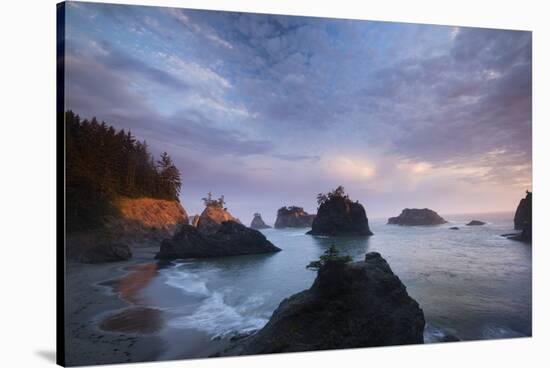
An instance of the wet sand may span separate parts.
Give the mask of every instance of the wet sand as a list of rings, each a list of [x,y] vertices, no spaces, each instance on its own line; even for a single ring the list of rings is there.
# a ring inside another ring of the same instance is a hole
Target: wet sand
[[[206,333],[195,330],[163,330],[165,316],[161,310],[149,306],[149,301],[144,299],[140,292],[158,273],[159,266],[153,259],[158,247],[133,249],[134,256],[131,260],[113,263],[95,264],[67,263],[66,270],[67,279],[65,336],[66,342],[66,362],[68,366],[74,366],[181,359],[204,358],[222,350],[227,346],[228,341],[221,339],[212,340]]]
[[[141,319],[139,309],[129,312],[131,306],[127,300],[134,302],[136,291],[145,284],[147,278],[140,274],[133,282],[127,282],[126,287],[109,293],[108,283],[130,274],[127,267],[152,261],[157,248],[142,248],[133,250],[134,256],[131,260],[123,262],[95,264],[66,263],[66,283],[67,291],[65,300],[66,316],[65,334],[66,346],[66,362],[69,366],[150,361],[156,360],[165,349],[165,344],[161,338],[154,333],[160,328],[160,312],[141,311]],[[110,332],[98,327],[104,322],[104,327],[112,327]],[[128,317],[127,322],[135,327],[131,328],[125,323],[124,316]]]

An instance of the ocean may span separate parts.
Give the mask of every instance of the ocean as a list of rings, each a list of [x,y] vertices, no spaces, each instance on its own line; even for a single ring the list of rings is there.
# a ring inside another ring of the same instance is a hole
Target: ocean
[[[231,257],[213,259],[176,261],[158,270],[157,275],[139,292],[142,303],[163,311],[164,326],[158,334],[166,340],[165,359],[197,357],[202,355],[201,349],[183,349],[178,336],[185,336],[186,342],[194,332],[214,342],[233,335],[261,328],[284,298],[310,287],[316,275],[314,271],[306,269],[306,265],[320,256],[333,243],[342,254],[350,255],[355,260],[362,260],[367,252],[377,251],[385,258],[423,310],[426,318],[425,343],[437,342],[450,335],[466,341],[475,340],[531,336],[532,292],[531,245],[503,238],[502,234],[513,232],[513,213],[497,213],[471,215],[443,215],[450,223],[438,226],[412,227],[386,225],[386,219],[371,219],[370,225],[374,235],[370,237],[323,237],[306,235],[307,229],[272,229],[262,230],[265,236],[283,251],[274,254]],[[483,226],[463,226],[472,219],[488,222]],[[460,230],[449,230],[450,226],[458,226]]]

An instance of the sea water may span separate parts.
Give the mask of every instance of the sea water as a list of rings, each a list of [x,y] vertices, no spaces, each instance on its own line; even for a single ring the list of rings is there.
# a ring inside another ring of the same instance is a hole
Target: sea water
[[[471,340],[531,336],[531,245],[507,239],[501,234],[513,232],[513,214],[451,215],[444,216],[450,223],[436,226],[408,226],[387,225],[385,219],[374,219],[369,222],[374,235],[370,237],[327,237],[306,235],[307,229],[262,229],[263,234],[283,251],[277,253],[212,259],[176,261],[158,271],[158,276],[141,291],[150,306],[164,310],[165,327],[159,334],[172,341],[179,333],[188,335],[195,331],[207,336],[213,341],[239,333],[255,330],[263,327],[282,300],[311,286],[317,273],[305,268],[309,262],[318,259],[333,243],[342,254],[350,255],[355,260],[362,260],[367,252],[375,251],[380,253],[405,285],[409,294],[420,304],[426,317],[425,342],[437,342],[449,334],[461,340]],[[472,218],[488,222],[483,226],[465,226]],[[186,350],[185,356],[172,354],[173,357],[197,356],[201,354]],[[450,230],[450,226],[458,226],[460,230]],[[178,346],[172,346],[172,350],[178,351]]]

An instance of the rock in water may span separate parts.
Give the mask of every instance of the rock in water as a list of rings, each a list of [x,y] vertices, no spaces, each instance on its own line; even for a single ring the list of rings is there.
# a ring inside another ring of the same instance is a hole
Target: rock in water
[[[201,258],[266,253],[278,252],[280,249],[267,240],[261,232],[247,227],[234,221],[223,221],[214,234],[205,234],[194,227],[190,225],[183,225],[179,231],[173,238],[163,240],[160,249],[155,258],[158,259],[168,259]]]
[[[448,229],[453,230],[459,230],[459,227],[451,227]]]
[[[514,218],[514,226],[516,230],[521,230],[522,232],[517,236],[511,237],[511,239],[529,242],[531,242],[532,238],[532,192],[526,191],[526,197],[521,200],[516,210]]]
[[[264,229],[271,228],[271,226],[267,225],[263,220],[260,213],[255,213],[254,216],[253,220],[251,222],[250,228],[255,229]]]
[[[388,219],[388,224],[392,224],[409,226],[432,225],[437,225],[447,223],[447,221],[445,220],[434,211],[430,209],[426,208],[422,209],[409,209],[407,208],[402,211],[400,215],[396,217],[392,217]]]
[[[301,207],[293,206],[288,207],[283,207],[278,210],[277,214],[277,218],[274,227],[278,229],[290,227],[291,228],[304,228],[311,227],[315,216],[307,213]]]
[[[367,217],[364,208],[360,203],[351,201],[348,197],[338,196],[333,196],[320,205],[316,216],[312,224],[312,230],[307,233],[313,235],[351,235],[368,236],[373,234],[370,230]]]
[[[201,214],[197,223],[197,229],[202,233],[206,235],[214,234],[220,227],[223,222],[228,221],[232,221],[240,224],[240,220],[232,216],[226,208],[220,207],[211,206],[207,206]]]
[[[386,261],[377,253],[368,253],[364,261],[352,263],[327,263],[321,267],[311,288],[284,299],[274,312],[266,326],[254,334],[239,341],[219,355],[240,355],[352,348],[424,343],[423,334],[425,322],[423,311],[415,300],[410,297],[400,279],[394,274]]]
[[[486,224],[485,222],[477,220],[474,220],[470,221],[470,222],[465,225],[467,226],[481,226]]]

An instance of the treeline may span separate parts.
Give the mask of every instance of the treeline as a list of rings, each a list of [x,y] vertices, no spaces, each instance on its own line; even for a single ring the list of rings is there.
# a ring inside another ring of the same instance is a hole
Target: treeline
[[[82,119],[71,111],[67,111],[65,115],[66,131],[66,171],[67,223],[70,231],[101,225],[102,216],[117,213],[112,206],[112,200],[118,196],[137,197],[150,197],[177,201],[181,186],[181,175],[166,152],[156,161],[149,151],[146,142],[137,140],[131,133],[123,130],[118,131],[104,122],[99,123],[95,117],[90,120]]]

